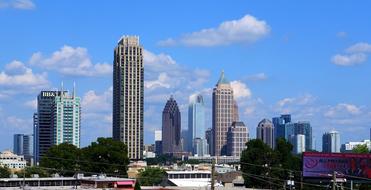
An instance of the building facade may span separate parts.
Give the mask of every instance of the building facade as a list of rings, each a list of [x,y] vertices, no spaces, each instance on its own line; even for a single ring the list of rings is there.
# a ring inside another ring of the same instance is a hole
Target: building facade
[[[192,152],[193,154],[202,153],[202,156],[204,151],[203,149],[201,152],[201,147],[204,148],[204,146],[207,146],[205,141],[204,133],[205,135],[205,107],[203,98],[201,94],[195,94],[190,96],[189,100],[188,117],[188,130],[190,139],[187,141],[192,143]]]
[[[5,151],[0,153],[0,167],[6,167],[10,169],[10,170],[14,172],[25,168],[26,166],[26,162],[24,158],[24,156],[15,154],[10,151]]]
[[[227,156],[233,156],[240,157],[242,152],[246,147],[246,142],[248,142],[249,138],[249,133],[248,129],[243,122],[233,122],[231,126],[228,128],[227,137]]]
[[[23,155],[25,159],[31,162],[31,158],[33,157],[33,151],[34,147],[33,143],[34,143],[33,135],[31,134],[15,134],[14,137],[13,142],[14,140],[13,147],[13,153],[19,155]]]
[[[195,138],[193,141],[193,155],[197,157],[199,157],[208,156],[209,154],[209,147],[205,138]]]
[[[274,148],[275,139],[274,136],[274,127],[272,123],[269,119],[262,119],[264,120],[260,121],[257,127],[257,139],[259,139],[261,140],[270,147],[273,148]]]
[[[34,161],[38,162],[40,159],[48,150],[52,145],[56,145],[67,142],[76,146],[76,147],[80,147],[81,118],[81,109],[80,98],[75,95],[75,88],[71,96],[67,91],[63,91],[63,86],[61,91],[43,91],[38,95],[37,106],[37,113],[34,114]]]
[[[276,139],[281,138],[285,138],[285,124],[290,123],[291,121],[291,115],[289,114],[284,114],[279,117],[276,117],[272,118],[272,122],[275,130],[274,135]]]
[[[309,122],[305,121],[300,121],[296,123],[289,123],[285,124],[285,136],[286,140],[288,140],[293,136],[300,134],[305,135],[305,149],[306,151],[311,150],[313,149],[312,142],[313,139],[312,134],[312,128]]]
[[[228,129],[234,120],[236,112],[236,107],[233,95],[233,90],[229,82],[226,78],[223,70],[218,82],[213,90],[212,99],[212,118],[213,140],[213,149],[211,154],[217,156],[226,155],[227,151],[227,133]]]
[[[161,155],[162,153],[162,131],[160,130],[155,130],[155,151],[156,155]]]
[[[329,153],[340,153],[341,146],[340,141],[340,135],[338,131],[333,131],[335,130],[328,132],[323,134],[322,139],[322,152]]]
[[[169,100],[167,102],[163,110],[162,117],[162,153],[165,154],[172,154],[181,152],[181,116],[177,103],[173,97],[171,96]]]
[[[139,42],[139,37],[135,36],[124,36],[119,41],[114,51],[113,74],[113,132],[113,139],[123,142],[127,145],[129,158],[133,160],[139,160],[143,158],[143,140],[144,136],[143,131],[143,117],[144,81],[143,48]]]
[[[302,154],[300,153],[305,152],[305,135],[299,134],[298,135],[294,135],[290,136],[289,142],[293,145],[293,150],[291,151],[295,154]]]
[[[213,139],[214,141],[213,136],[213,132],[211,128],[208,128],[205,132],[205,138],[208,145],[208,153],[211,154],[212,154],[213,148],[214,146]]]

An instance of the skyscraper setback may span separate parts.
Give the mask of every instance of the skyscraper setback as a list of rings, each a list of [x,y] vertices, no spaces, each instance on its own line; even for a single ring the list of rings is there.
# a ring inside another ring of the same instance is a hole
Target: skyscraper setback
[[[56,145],[67,142],[76,146],[76,147],[80,147],[81,111],[80,98],[75,95],[75,88],[72,95],[68,94],[68,92],[64,91],[62,86],[62,91],[43,91],[38,95],[37,104],[37,113],[34,114],[34,159],[37,163],[40,159],[48,150],[52,145]]]
[[[233,94],[233,90],[229,82],[226,78],[223,70],[218,82],[213,90],[212,101],[212,118],[213,140],[214,147],[211,155],[219,156],[227,154],[227,133],[228,129],[234,120],[237,116],[238,111],[236,110],[237,106],[234,99]]]
[[[143,158],[143,120],[144,78],[143,55],[143,48],[139,42],[139,37],[135,36],[124,36],[119,41],[114,51],[113,74],[113,139],[122,141],[127,145],[129,158],[133,160],[138,160]]]

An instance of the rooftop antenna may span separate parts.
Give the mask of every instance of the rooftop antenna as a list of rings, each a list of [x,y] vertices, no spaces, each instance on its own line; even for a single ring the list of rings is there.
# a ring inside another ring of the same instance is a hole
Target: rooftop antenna
[[[76,95],[76,84],[74,80],[73,85],[73,99]]]

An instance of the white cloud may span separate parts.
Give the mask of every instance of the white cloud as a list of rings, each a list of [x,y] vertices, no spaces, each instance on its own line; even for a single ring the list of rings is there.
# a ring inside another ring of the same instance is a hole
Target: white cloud
[[[37,99],[32,99],[34,100],[30,100],[26,102],[25,103],[24,105],[31,108],[35,110],[37,109]]]
[[[147,88],[149,89],[162,88],[170,88],[170,84],[168,84],[169,80],[169,78],[167,74],[165,73],[160,73],[157,80],[149,81],[145,81],[144,85],[146,89]]]
[[[365,43],[366,42],[361,42],[356,44],[355,44],[346,49],[347,52],[352,53],[371,53],[371,44]]]
[[[329,118],[335,118],[340,117],[342,118],[347,117],[350,115],[355,116],[353,115],[358,115],[362,113],[361,107],[356,106],[356,105],[345,103],[340,103],[335,106],[331,107],[328,108],[328,111],[325,112],[324,115]]]
[[[238,43],[243,44],[249,44],[254,42],[260,39],[269,34],[270,28],[268,24],[264,20],[259,20],[253,16],[249,15],[246,15],[240,19],[222,22],[218,27],[214,28],[203,29],[199,31],[183,35],[183,36],[178,39],[174,39],[170,38],[166,40],[158,42],[161,45],[175,45],[177,44],[189,46],[202,46],[206,47],[215,46],[226,45]]]
[[[258,73],[247,77],[248,80],[255,81],[259,81],[268,79],[268,76],[264,73]]]
[[[5,92],[12,93],[21,92],[25,93],[31,91],[35,91],[49,87],[49,82],[47,79],[47,74],[45,73],[37,74],[33,73],[32,69],[27,67],[22,63],[18,61],[13,61],[5,66],[5,70],[0,72],[0,86],[4,86],[3,87],[2,91]]]
[[[347,35],[347,33],[343,31],[339,32],[335,35],[340,38],[345,38]]]
[[[112,94],[113,88],[111,87],[101,94],[97,94],[94,90],[90,90],[85,93],[82,99],[82,105],[83,111],[87,113],[106,112],[111,111],[112,107]]]
[[[30,0],[4,0],[0,2],[0,8],[12,8],[17,9],[30,10],[35,8],[36,7],[34,3]]]
[[[371,44],[370,44],[363,42],[359,42],[361,43],[357,43],[351,46],[345,50],[346,54],[339,54],[335,55],[331,58],[331,62],[334,64],[344,66],[351,66],[363,63],[363,62],[367,61],[367,53],[371,53]]]
[[[367,60],[367,55],[362,53],[358,53],[354,54],[347,54],[341,55],[343,54],[338,54],[332,57],[331,62],[337,65],[346,66],[350,66],[363,63],[364,62]]]
[[[251,96],[251,91],[247,86],[247,85],[240,81],[233,81],[232,80],[231,85],[233,89],[234,98],[236,99],[243,98],[250,98]]]
[[[49,57],[44,57],[41,52],[34,53],[30,59],[30,64],[35,65],[47,69],[56,71],[66,75],[81,76],[96,76],[107,75],[112,74],[112,65],[105,63],[99,63],[93,64],[89,56],[87,49],[82,47],[76,47],[76,48],[66,45],[59,50],[55,52]]]

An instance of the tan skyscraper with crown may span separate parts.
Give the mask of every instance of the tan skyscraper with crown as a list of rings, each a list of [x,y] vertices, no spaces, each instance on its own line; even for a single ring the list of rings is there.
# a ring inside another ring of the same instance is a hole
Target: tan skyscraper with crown
[[[144,95],[143,90],[144,84],[143,47],[140,45],[138,36],[124,36],[119,41],[114,51],[113,74],[113,139],[122,141],[127,145],[129,158],[133,160],[139,160],[143,158],[143,101]]]
[[[213,90],[212,111],[212,121],[213,137],[213,141],[214,147],[211,153],[216,156],[227,155],[227,135],[228,129],[235,120],[238,119],[238,114],[237,105],[234,99],[233,94],[233,90],[229,82],[226,78],[223,70],[216,86],[215,86]]]

